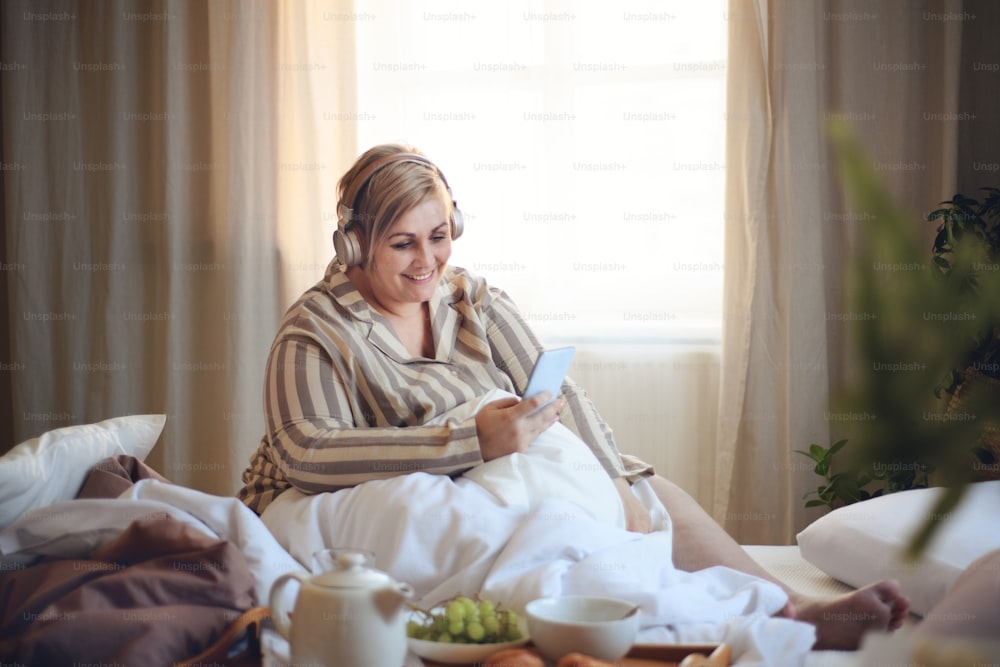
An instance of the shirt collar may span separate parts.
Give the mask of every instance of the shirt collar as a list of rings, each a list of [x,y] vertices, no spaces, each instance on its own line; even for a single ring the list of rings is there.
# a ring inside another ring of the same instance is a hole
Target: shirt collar
[[[369,325],[368,340],[384,353],[402,364],[426,359],[411,356],[386,319],[371,307],[347,276],[339,259],[335,256],[328,265],[324,278],[324,288],[343,310],[355,319]],[[463,318],[456,306],[464,296],[464,289],[451,279],[453,269],[448,267],[429,303],[435,349],[435,361],[447,362],[452,359],[458,334]]]

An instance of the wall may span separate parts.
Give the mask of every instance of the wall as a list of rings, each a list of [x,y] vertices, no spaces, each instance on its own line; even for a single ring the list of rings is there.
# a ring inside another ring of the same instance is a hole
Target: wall
[[[590,342],[577,345],[578,351],[570,372],[572,378],[585,389],[613,430],[619,449],[654,465],[657,472],[681,486],[704,507],[711,508],[714,480],[715,452],[719,379],[719,345],[709,340],[674,341],[653,340],[644,342]]]

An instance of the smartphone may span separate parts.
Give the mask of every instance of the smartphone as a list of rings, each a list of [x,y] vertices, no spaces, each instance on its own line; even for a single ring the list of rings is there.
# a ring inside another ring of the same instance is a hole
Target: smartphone
[[[529,398],[539,393],[546,391],[551,392],[551,399],[545,404],[537,408],[540,410],[557,398],[575,352],[575,347],[571,346],[542,350],[535,364],[526,389],[524,393],[524,398]]]

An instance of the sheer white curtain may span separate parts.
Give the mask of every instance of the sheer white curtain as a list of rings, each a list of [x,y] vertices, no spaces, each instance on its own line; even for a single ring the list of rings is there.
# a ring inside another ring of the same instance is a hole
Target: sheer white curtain
[[[360,146],[401,138],[417,145],[441,165],[468,220],[466,233],[454,246],[453,263],[472,269],[511,294],[547,344],[571,343],[580,349],[570,373],[589,392],[624,450],[647,460],[706,504],[711,503],[721,317],[726,37],[725,5],[719,0],[695,2],[521,0],[507,3],[443,1],[417,4],[395,0],[361,0],[356,3],[358,102],[356,118]]]
[[[261,389],[263,365],[281,313],[303,283],[315,281],[313,248],[319,256],[328,231],[312,193],[331,186],[331,173],[356,147],[340,133],[314,133],[310,77],[321,71],[352,70],[351,47],[317,41],[310,18],[342,5],[258,2],[77,2],[58,0],[44,4],[16,0],[2,3],[3,160],[4,168],[4,228],[10,350],[5,360],[13,409],[10,437],[14,443],[55,427],[144,412],[168,414],[163,440],[149,461],[174,481],[217,493],[232,493],[262,430]],[[326,92],[331,105],[351,94],[351,77]]]
[[[722,203],[726,37],[724,3],[720,0],[692,3],[633,0],[617,3],[524,0],[510,3],[441,2],[418,4],[394,0],[363,0],[356,3],[358,43],[358,134],[361,145],[406,138],[441,163],[470,222],[467,235],[455,247],[455,262],[480,272],[510,291],[539,328],[554,333],[590,331],[631,336],[718,335],[721,304]]]
[[[848,416],[831,413],[829,399],[843,383],[851,362],[845,351],[843,282],[851,244],[863,241],[865,217],[843,203],[824,137],[824,122],[835,117],[851,121],[893,194],[913,210],[915,225],[939,201],[950,198],[955,182],[959,128],[959,107],[959,83],[971,68],[960,60],[962,37],[977,11],[959,1],[919,3],[843,1],[731,0],[729,36],[725,311],[714,515],[742,543],[786,543],[817,514],[803,510],[803,495],[820,484],[808,459],[794,452],[814,442],[828,446]]]

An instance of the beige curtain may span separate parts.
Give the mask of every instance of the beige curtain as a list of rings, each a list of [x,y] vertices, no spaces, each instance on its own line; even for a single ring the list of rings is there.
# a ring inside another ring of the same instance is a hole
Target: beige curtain
[[[985,57],[979,47],[996,43],[987,26],[996,26],[996,10],[986,3],[865,1],[730,0],[726,214],[725,315],[714,514],[741,543],[786,543],[818,513],[803,509],[803,495],[820,484],[808,459],[794,452],[814,443],[830,445],[849,416],[831,412],[829,400],[843,384],[851,363],[845,350],[843,280],[851,245],[863,238],[865,219],[843,201],[824,136],[824,122],[836,117],[849,119],[894,195],[913,210],[915,225],[939,201],[950,198],[973,153],[958,150],[964,136],[991,136],[994,160],[998,154],[985,95],[962,97],[963,83],[974,79],[974,62]],[[969,190],[989,184],[966,179]],[[981,151],[982,143],[966,141]]]
[[[4,360],[12,410],[7,446],[56,427],[135,413],[167,413],[165,435],[149,461],[171,480],[211,492],[231,494],[262,432],[261,389],[263,365],[281,313],[303,286],[318,280],[331,250],[321,204],[356,147],[338,129],[315,130],[321,116],[307,90],[318,73],[334,82],[324,111],[353,106],[353,70],[350,39],[335,39],[351,26],[322,18],[342,10],[337,2],[88,2],[24,0],[2,4],[2,147],[4,168],[4,228],[9,354]]]

